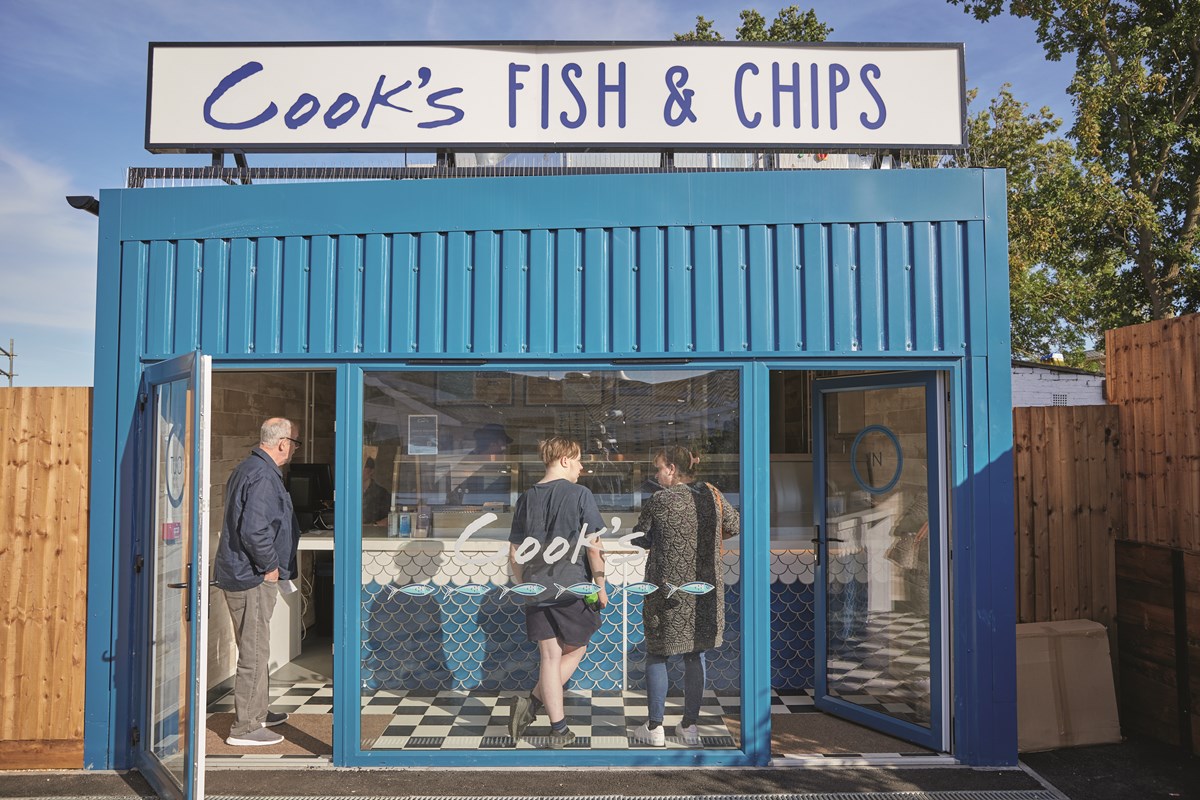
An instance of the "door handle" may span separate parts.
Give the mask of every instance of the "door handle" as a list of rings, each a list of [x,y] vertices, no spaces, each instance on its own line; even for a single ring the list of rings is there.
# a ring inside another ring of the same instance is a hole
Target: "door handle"
[[[187,563],[186,570],[188,579],[184,582],[178,583],[168,583],[166,587],[177,589],[186,589],[190,590],[192,582],[192,571],[193,567],[192,563]],[[185,620],[190,622],[192,618],[192,598],[189,591],[186,600]]]

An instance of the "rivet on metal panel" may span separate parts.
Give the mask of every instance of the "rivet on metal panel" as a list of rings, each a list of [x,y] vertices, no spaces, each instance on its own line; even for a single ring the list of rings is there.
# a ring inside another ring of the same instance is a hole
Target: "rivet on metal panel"
[[[855,264],[851,264],[850,266],[850,270],[853,271],[855,271],[857,267],[857,265]]]
[[[253,342],[250,342],[248,346],[248,350],[249,352],[253,352],[255,347]]]
[[[578,272],[582,272],[583,271],[583,267],[584,266],[580,265],[576,267]]]
[[[633,344],[631,348],[633,351],[637,351],[639,348],[637,344]]]
[[[690,351],[694,351],[695,350],[695,346],[692,342],[687,345],[687,349]]]
[[[521,353],[522,352],[526,352],[528,351],[528,347],[526,344],[522,344],[520,348]]]
[[[911,270],[912,268],[912,266],[908,264],[905,265],[905,270]]]
[[[910,342],[906,342],[906,350],[911,350],[912,348],[912,343]]]

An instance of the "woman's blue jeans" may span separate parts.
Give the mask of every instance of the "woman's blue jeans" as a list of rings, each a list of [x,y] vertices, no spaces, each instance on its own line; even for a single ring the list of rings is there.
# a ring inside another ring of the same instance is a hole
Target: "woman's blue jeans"
[[[699,716],[706,679],[706,660],[704,651],[682,655],[684,667],[684,719],[696,720]],[[647,653],[646,674],[648,698],[648,716],[650,720],[661,723],[665,716],[665,704],[668,687],[667,657]]]

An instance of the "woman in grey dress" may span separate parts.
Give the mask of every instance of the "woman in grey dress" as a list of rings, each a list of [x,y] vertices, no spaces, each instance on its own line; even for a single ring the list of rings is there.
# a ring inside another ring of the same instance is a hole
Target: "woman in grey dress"
[[[643,609],[647,655],[648,720],[634,733],[634,739],[656,746],[665,746],[663,723],[667,690],[667,660],[672,656],[681,656],[684,664],[684,712],[676,733],[686,745],[700,744],[697,722],[706,679],[705,651],[721,646],[724,623],[724,584],[721,557],[721,540],[739,534],[739,514],[713,485],[695,480],[696,455],[686,447],[668,446],[655,456],[656,480],[664,488],[650,497],[640,514],[637,530],[644,534],[636,543],[648,550],[645,580],[655,584],[658,590],[646,596]]]

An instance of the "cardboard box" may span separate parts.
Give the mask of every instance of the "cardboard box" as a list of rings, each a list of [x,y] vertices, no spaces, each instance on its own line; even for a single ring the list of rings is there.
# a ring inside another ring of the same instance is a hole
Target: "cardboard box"
[[[1066,747],[1121,742],[1108,638],[1104,625],[1088,620],[1071,620],[1062,622],[1020,624],[1016,626],[1018,721],[1018,745],[1021,753]]]

